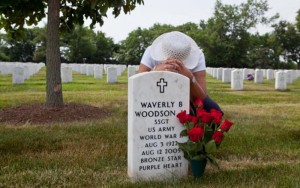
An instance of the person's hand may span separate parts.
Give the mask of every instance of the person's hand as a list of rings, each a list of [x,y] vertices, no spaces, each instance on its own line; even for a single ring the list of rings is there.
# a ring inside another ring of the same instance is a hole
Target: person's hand
[[[180,60],[173,58],[168,58],[168,59],[155,66],[153,69],[153,71],[169,71],[181,74],[186,76],[191,79],[193,76],[192,72],[184,66],[184,65]]]
[[[170,58],[166,60],[155,66],[152,70],[155,71],[169,71],[178,73],[178,71],[179,67],[175,61],[175,59],[170,59]]]

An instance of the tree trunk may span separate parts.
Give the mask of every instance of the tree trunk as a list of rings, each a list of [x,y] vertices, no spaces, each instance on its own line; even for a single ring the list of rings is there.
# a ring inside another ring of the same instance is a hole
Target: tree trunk
[[[59,22],[60,0],[48,0],[48,16],[47,31],[46,64],[46,107],[58,107],[63,106],[62,86],[61,79],[61,69],[60,71],[61,65],[60,59],[59,38]]]

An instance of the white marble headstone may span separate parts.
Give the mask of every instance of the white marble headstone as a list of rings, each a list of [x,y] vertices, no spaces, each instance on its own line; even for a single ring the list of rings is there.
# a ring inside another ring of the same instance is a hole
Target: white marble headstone
[[[217,73],[217,68],[213,68],[213,77],[216,78],[217,78],[218,72]]]
[[[25,79],[24,74],[24,68],[22,67],[14,67],[12,77],[12,83],[15,84],[23,84]]]
[[[136,74],[137,73],[136,68],[135,66],[128,66],[128,78]]]
[[[231,69],[226,69],[228,68],[224,69],[223,68],[222,78],[222,82],[226,83],[230,83],[231,81]]]
[[[61,75],[62,83],[67,83],[72,82],[72,68],[68,66],[63,66],[65,67],[61,67]]]
[[[89,76],[93,76],[94,74],[94,65],[87,65],[86,75]]]
[[[234,90],[243,90],[243,74],[242,70],[236,69],[237,70],[233,70],[231,73],[231,89]]]
[[[23,66],[24,70],[24,78],[25,80],[29,79],[31,75],[30,74],[30,69],[29,65],[25,65]]]
[[[292,76],[293,74],[292,78],[293,76],[293,80],[294,82],[297,78],[297,71],[296,70],[292,70]]]
[[[183,156],[183,152],[178,148],[177,141],[182,142],[186,141],[187,137],[180,137],[180,133],[183,128],[176,116],[182,110],[189,112],[189,90],[190,82],[188,78],[179,74],[168,72],[156,72],[141,73],[130,77],[128,85],[128,174],[132,181],[141,180],[163,180],[172,177],[182,177],[188,175],[188,162]]]
[[[274,78],[274,70],[272,69],[267,69],[267,80],[273,80]]]
[[[107,70],[107,83],[116,83],[117,81],[117,68],[113,67],[108,67]]]
[[[103,65],[98,65],[98,64],[94,66],[94,78],[98,79],[102,79],[103,75]]]
[[[80,69],[80,74],[84,74],[85,75],[87,71],[87,65],[85,64],[81,64]]]
[[[4,75],[10,74],[9,71],[9,65],[6,65],[8,64],[4,62],[0,62],[0,64],[1,74]]]
[[[263,81],[263,70],[261,70],[257,69],[256,71],[255,69],[254,82],[257,83],[262,83]]]
[[[293,83],[293,71],[291,70],[286,70],[284,71],[286,75],[286,83],[289,84]]]
[[[217,68],[217,78],[218,80],[222,80],[223,68]]]
[[[278,90],[285,90],[287,89],[286,74],[284,71],[278,71],[277,73],[276,71],[275,84],[275,89]]]
[[[123,66],[121,65],[116,65],[117,71],[117,76],[121,76],[123,71]]]

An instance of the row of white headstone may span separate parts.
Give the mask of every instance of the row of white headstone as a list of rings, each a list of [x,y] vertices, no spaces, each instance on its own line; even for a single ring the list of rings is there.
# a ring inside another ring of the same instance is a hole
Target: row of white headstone
[[[96,64],[71,64],[61,63],[61,73],[62,83],[68,83],[73,81],[73,71],[78,72],[83,75],[92,76],[96,79],[102,79],[103,73],[107,74],[107,83],[116,83],[119,76],[126,70],[126,65]],[[6,62],[0,62],[0,74],[6,75],[12,74],[12,84],[21,84],[31,76],[37,73],[46,64],[42,63],[36,63]],[[128,77],[129,77],[137,73],[138,66],[128,66]]]
[[[8,62],[1,62],[0,65],[0,74],[5,75],[13,74],[12,75],[12,83],[15,84],[23,84],[25,80],[29,79],[32,75],[36,74],[41,68],[45,66],[45,64],[43,63],[31,63],[13,62],[14,63]]]
[[[65,64],[63,63],[61,67],[61,71],[62,83],[65,83],[72,82],[72,75],[73,71],[78,72],[83,75],[92,76],[96,79],[102,79],[104,73],[105,74],[107,75],[107,83],[115,83],[118,81],[118,77],[122,75],[122,74],[126,69],[126,65],[99,64]],[[137,73],[137,70],[138,66],[128,66],[128,77],[129,77]]]
[[[243,68],[245,69],[225,68],[216,68],[208,67],[206,72],[218,80],[222,80],[222,82],[227,83],[231,83],[231,89],[234,90],[243,90],[243,81],[247,79],[247,75],[251,73],[254,77],[254,83],[263,83],[264,78],[265,79],[270,80],[274,80],[275,78],[275,89],[278,90],[286,90],[287,88],[287,84],[290,84],[300,77],[300,70],[284,70],[262,69],[251,69]]]

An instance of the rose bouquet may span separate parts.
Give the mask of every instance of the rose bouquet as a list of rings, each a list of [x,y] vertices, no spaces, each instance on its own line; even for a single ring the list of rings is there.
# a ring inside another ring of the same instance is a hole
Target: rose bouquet
[[[220,145],[224,137],[224,133],[228,132],[233,123],[226,118],[222,124],[222,119],[223,113],[217,110],[211,109],[209,113],[203,109],[203,99],[197,99],[194,104],[195,109],[193,114],[187,114],[185,110],[177,114],[177,117],[185,129],[181,131],[180,136],[188,136],[188,140],[183,143],[178,143],[179,147],[184,153],[184,157],[188,160],[207,160],[217,167],[219,167],[213,155],[213,154]]]

